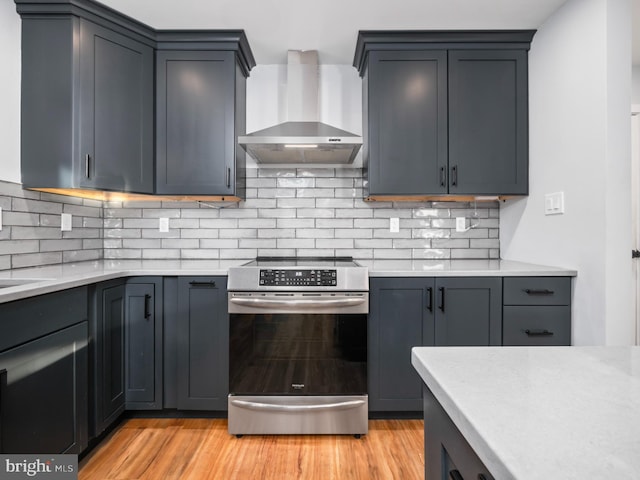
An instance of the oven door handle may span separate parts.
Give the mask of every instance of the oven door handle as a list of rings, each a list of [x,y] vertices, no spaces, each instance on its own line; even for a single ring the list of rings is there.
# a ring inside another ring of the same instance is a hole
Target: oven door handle
[[[230,403],[235,406],[252,410],[278,412],[302,412],[336,410],[343,410],[361,407],[366,403],[365,400],[350,400],[325,404],[302,404],[296,405],[288,404],[284,405],[280,404],[273,404],[243,400],[232,399]]]
[[[351,307],[360,305],[366,302],[366,297],[349,297],[331,298],[327,300],[311,299],[285,299],[274,297],[246,298],[248,297],[233,297],[228,300],[237,305],[266,309],[270,308],[293,309],[297,309],[302,307],[311,309],[315,308],[336,307]]]

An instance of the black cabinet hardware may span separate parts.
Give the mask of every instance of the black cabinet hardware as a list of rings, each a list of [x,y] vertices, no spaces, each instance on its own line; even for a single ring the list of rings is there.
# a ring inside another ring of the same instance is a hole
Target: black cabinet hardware
[[[464,480],[463,476],[462,476],[458,470],[451,470],[449,473],[451,480]]]
[[[633,250],[632,251],[632,258],[640,258],[640,250],[635,249]]]
[[[478,474],[478,480],[487,480],[487,477],[483,474]]]
[[[433,288],[431,287],[429,287],[426,289],[427,293],[427,308],[431,313],[433,310]]]
[[[545,289],[523,289],[524,292],[529,295],[553,295],[555,292],[553,290]]]
[[[232,168],[228,167],[226,173],[226,186],[229,187],[230,187],[231,175],[231,169]]]
[[[205,282],[197,281],[191,281],[190,280],[189,285],[196,287],[215,288],[216,288],[216,282],[214,281],[203,281]]]
[[[453,166],[451,169],[451,185],[453,186],[457,186],[458,179],[457,170],[457,166]]]
[[[440,185],[441,187],[445,187],[446,186],[446,182],[445,173],[446,172],[445,167],[440,167]]]
[[[439,287],[440,297],[440,303],[438,308],[443,312],[444,312],[445,308],[445,288],[443,287]]]
[[[88,180],[90,177],[90,156],[91,155],[87,154],[85,156],[85,176]]]
[[[553,332],[546,329],[542,330],[534,330],[526,329],[525,332],[528,336],[553,336],[554,334]]]
[[[151,295],[145,293],[144,298],[144,318],[148,320],[151,316],[150,309],[150,305]]]

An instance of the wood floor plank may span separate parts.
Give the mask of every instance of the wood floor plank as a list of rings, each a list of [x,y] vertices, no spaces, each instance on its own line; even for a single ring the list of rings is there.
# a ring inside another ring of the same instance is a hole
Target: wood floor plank
[[[368,434],[359,439],[344,435],[275,435],[245,436],[239,439],[228,434],[226,419],[131,419],[126,421],[80,463],[79,480],[203,480],[208,479],[317,480],[380,480],[399,479],[404,480],[423,479],[424,473],[423,422],[419,420],[370,420]]]

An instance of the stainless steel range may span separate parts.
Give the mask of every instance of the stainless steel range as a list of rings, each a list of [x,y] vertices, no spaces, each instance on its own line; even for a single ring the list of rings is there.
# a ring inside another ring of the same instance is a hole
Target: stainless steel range
[[[368,271],[350,258],[286,258],[260,257],[248,264],[228,269],[228,306],[230,317],[230,357],[228,413],[228,428],[230,434],[352,434],[357,436],[368,433],[367,354]]]

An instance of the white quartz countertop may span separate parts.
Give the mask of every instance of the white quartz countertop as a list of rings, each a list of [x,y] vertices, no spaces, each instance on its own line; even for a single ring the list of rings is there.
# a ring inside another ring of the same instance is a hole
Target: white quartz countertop
[[[18,269],[0,272],[0,287],[5,283],[28,281],[24,284],[0,289],[0,303],[6,302],[112,279],[123,277],[138,276],[212,276],[227,275],[229,267],[245,263],[249,260],[110,260],[72,263],[48,266]]]
[[[415,347],[412,351],[412,364],[479,457],[497,480],[583,479],[640,479],[640,347]]]
[[[576,276],[577,272],[571,269],[546,266],[508,260],[357,260],[360,264],[368,267],[370,277],[381,277],[438,276],[442,277],[449,276],[571,276]]]
[[[229,267],[240,265],[249,261],[247,258],[233,260],[109,260],[74,263],[0,271],[0,287],[8,282],[19,281],[28,282],[23,284],[0,289],[0,303],[11,301],[115,278],[131,276],[174,276],[187,275],[192,276],[227,275]],[[369,277],[437,276],[576,276],[575,270],[543,266],[503,260],[378,260],[357,260],[358,263],[368,268]]]

